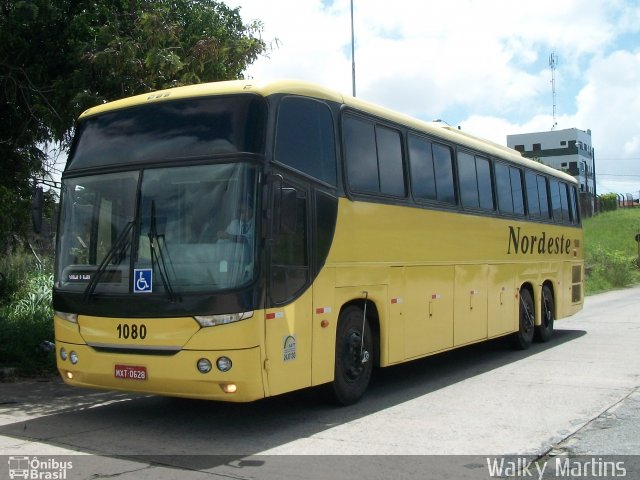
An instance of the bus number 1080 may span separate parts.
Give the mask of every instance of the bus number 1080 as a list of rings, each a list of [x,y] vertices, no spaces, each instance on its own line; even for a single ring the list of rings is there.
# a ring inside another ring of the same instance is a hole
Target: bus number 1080
[[[145,339],[147,334],[147,327],[143,324],[138,325],[136,324],[118,324],[117,328],[118,338],[123,339]]]

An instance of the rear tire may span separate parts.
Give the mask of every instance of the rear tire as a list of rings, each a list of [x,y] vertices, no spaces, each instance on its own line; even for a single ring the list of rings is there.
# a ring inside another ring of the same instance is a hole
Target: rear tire
[[[512,341],[511,341],[513,348],[520,350],[525,350],[531,345],[534,335],[535,311],[535,307],[531,293],[528,289],[524,288],[520,290],[519,325],[519,330],[512,337]]]
[[[349,306],[342,311],[339,317],[338,328],[336,337],[334,381],[331,385],[333,397],[338,404],[347,406],[355,403],[364,395],[371,378],[374,363],[372,330],[367,319],[364,326],[364,342],[362,342],[363,324],[363,310],[356,306]]]
[[[551,339],[554,329],[554,319],[555,305],[552,291],[549,286],[545,285],[542,290],[541,303],[541,324],[535,328],[535,340],[541,342],[546,342]]]

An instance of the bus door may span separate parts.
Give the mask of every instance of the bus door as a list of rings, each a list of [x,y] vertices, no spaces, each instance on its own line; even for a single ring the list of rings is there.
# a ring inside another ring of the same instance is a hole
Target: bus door
[[[312,289],[308,288],[311,277],[309,221],[309,194],[308,189],[279,180],[272,184],[270,209],[273,213],[271,229],[267,243],[267,257],[268,261],[267,278],[268,303],[273,307],[265,311],[265,328],[266,364],[269,394],[273,395],[305,387],[311,385],[312,303]]]

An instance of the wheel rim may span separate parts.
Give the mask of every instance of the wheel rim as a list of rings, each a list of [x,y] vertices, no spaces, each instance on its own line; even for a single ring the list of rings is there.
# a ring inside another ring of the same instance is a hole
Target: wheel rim
[[[543,305],[544,309],[543,314],[544,312],[543,319],[543,327],[548,328],[551,324],[553,320],[553,313],[550,306],[550,302],[548,296],[545,294],[543,297]]]
[[[530,333],[534,328],[534,321],[533,306],[529,299],[522,298],[522,302],[523,308],[521,312],[521,320],[522,326],[524,333]]]

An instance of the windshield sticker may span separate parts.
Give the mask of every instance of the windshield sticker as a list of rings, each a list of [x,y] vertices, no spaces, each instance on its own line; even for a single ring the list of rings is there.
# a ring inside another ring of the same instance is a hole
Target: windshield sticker
[[[134,269],[134,293],[147,293],[152,292],[152,269]]]

